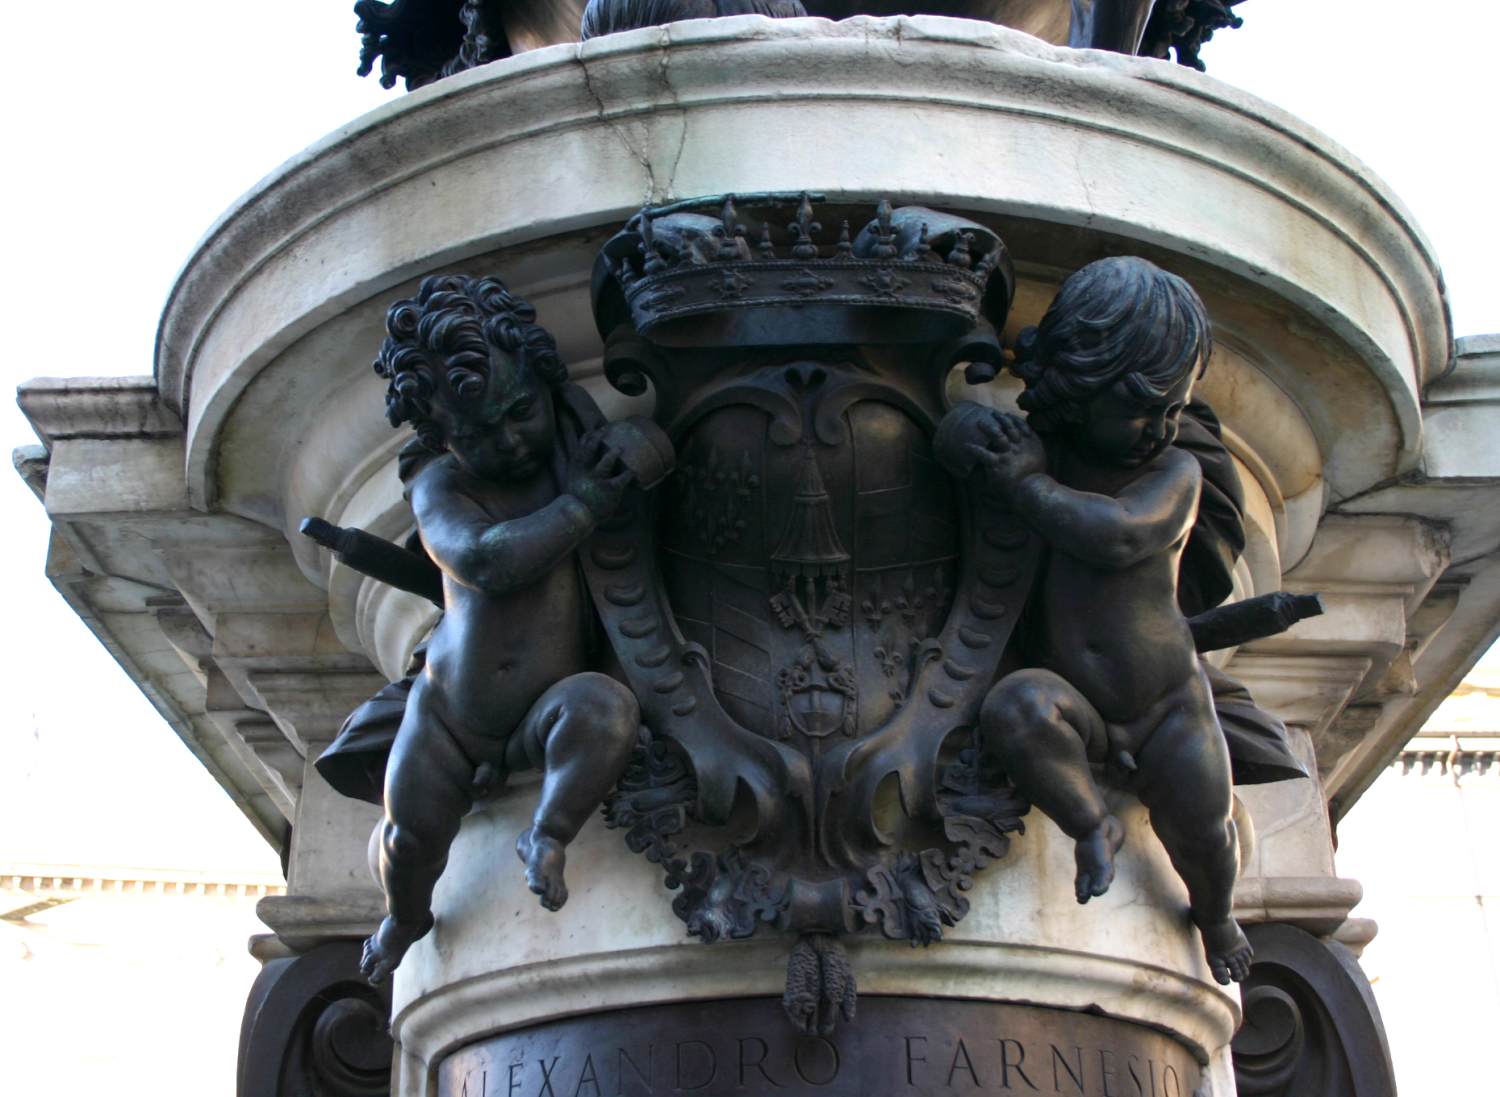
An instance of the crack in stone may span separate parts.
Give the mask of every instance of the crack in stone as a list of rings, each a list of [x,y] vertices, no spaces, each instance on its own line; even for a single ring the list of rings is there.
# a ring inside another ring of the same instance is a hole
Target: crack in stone
[[[595,105],[597,119],[613,132],[629,155],[639,163],[647,174],[647,187],[646,198],[648,202],[657,189],[654,169],[648,156],[634,146],[625,127],[607,116],[607,107],[592,79],[588,63],[580,50],[575,56],[582,73],[585,91]]]
[[[661,29],[658,60],[658,77],[678,115],[679,131],[677,146],[667,177],[665,192],[661,196],[661,200],[670,201],[674,198],[675,178],[683,156],[687,139],[688,113],[682,104],[669,76],[669,54],[672,43],[670,25],[664,25]]]
[[[679,117],[679,133],[676,147],[664,184],[659,179],[648,148],[641,148],[631,135],[628,126],[609,116],[608,108],[592,77],[589,64],[581,52],[575,55],[583,76],[584,90],[594,104],[597,119],[610,129],[625,150],[645,171],[647,182],[644,200],[647,204],[670,200],[674,194],[675,176],[683,157],[687,141],[687,114],[669,76],[670,51],[673,44],[669,26],[663,26],[658,37],[657,50],[656,81],[662,90],[658,100],[665,99],[664,112],[676,112]]]
[[[1094,202],[1088,174],[1084,170],[1082,162],[1082,151],[1080,147],[1075,146],[1073,153],[1074,166],[1083,192],[1083,196],[1088,207],[1088,214],[1084,225],[1092,227],[1096,219],[1097,208]]]

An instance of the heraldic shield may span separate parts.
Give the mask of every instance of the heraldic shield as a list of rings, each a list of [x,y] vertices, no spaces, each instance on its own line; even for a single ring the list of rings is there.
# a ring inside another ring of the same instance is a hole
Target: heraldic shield
[[[965,914],[971,875],[1002,854],[1026,807],[998,774],[980,772],[972,729],[1024,603],[1038,550],[1015,517],[972,497],[983,478],[957,479],[974,429],[970,404],[944,418],[943,390],[950,370],[964,362],[973,381],[993,378],[1001,357],[993,323],[1002,322],[1014,282],[1000,239],[985,227],[928,209],[879,207],[870,223],[851,233],[848,211],[820,211],[805,197],[732,199],[642,212],[605,246],[595,270],[595,303],[610,381],[629,394],[655,388],[656,417],[677,451],[677,471],[662,491],[602,528],[581,555],[596,605],[644,717],[643,744],[606,813],[635,849],[664,868],[678,914],[701,939],[749,937],[763,924],[818,937],[868,930],[926,945]]]

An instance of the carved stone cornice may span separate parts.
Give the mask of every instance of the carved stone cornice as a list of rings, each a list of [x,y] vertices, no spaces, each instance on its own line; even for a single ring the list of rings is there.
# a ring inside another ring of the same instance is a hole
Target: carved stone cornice
[[[1500,759],[1500,736],[1459,736],[1455,735],[1445,741],[1435,737],[1419,736],[1410,741],[1401,751],[1395,763],[1403,776],[1442,776],[1454,779],[1471,776],[1484,777],[1500,772],[1495,763]]]

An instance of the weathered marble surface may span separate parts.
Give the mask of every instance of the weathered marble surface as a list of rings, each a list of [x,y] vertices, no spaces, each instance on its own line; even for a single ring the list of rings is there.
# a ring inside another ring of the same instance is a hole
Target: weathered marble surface
[[[707,946],[686,938],[670,908],[671,897],[634,858],[622,857],[618,837],[593,821],[568,849],[569,904],[549,915],[526,888],[513,848],[515,834],[529,823],[532,793],[524,789],[467,818],[435,895],[436,928],[410,950],[395,978],[392,1018],[398,1049],[399,1093],[425,1095],[428,1073],[444,1053],[483,1034],[578,1012],[684,1000],[781,995],[790,939],[773,936]],[[979,876],[970,915],[929,950],[872,938],[850,938],[849,953],[863,994],[909,994],[1035,1002],[1080,1009],[1091,1007],[1173,1033],[1205,1061],[1222,1052],[1239,1019],[1237,993],[1214,983],[1186,913],[1186,895],[1137,801],[1120,796],[1118,810],[1129,834],[1110,893],[1081,907],[1072,899],[1073,843],[1038,812],[1027,817],[1027,833],[1015,841],[1009,856]]]

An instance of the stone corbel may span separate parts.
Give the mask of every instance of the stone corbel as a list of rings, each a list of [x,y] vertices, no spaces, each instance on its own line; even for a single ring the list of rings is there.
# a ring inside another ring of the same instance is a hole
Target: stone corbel
[[[351,669],[343,666],[285,669],[270,667],[240,668],[247,691],[271,717],[303,756],[311,759],[336,736],[343,722],[350,712],[388,683],[382,676],[370,670],[365,668]]]
[[[1319,781],[1312,737],[1306,727],[1291,723],[1287,728],[1289,744],[1312,778],[1238,787],[1235,794],[1243,811],[1235,817],[1241,825],[1241,876],[1234,895],[1234,913],[1242,925],[1277,922],[1294,925],[1319,937],[1331,934],[1347,921],[1349,912],[1359,901],[1363,892],[1358,882],[1336,876],[1328,812]]]
[[[1230,671],[1247,683],[1259,701],[1286,721],[1298,723],[1310,730],[1320,772],[1330,775],[1372,726],[1388,698],[1409,696],[1414,687],[1410,665],[1408,623],[1415,617],[1432,626],[1419,612],[1449,563],[1449,543],[1440,527],[1412,517],[1384,515],[1326,515],[1308,554],[1284,579],[1287,590],[1320,593],[1326,614],[1302,622],[1284,634],[1245,646],[1232,662]]]
[[[263,717],[258,719],[233,717],[227,721],[231,726],[231,734],[240,741],[265,772],[267,791],[290,820],[294,818],[300,790],[304,760],[275,723]]]
[[[152,611],[163,636],[204,688],[204,712],[248,769],[255,774],[261,786],[289,822],[294,818],[303,765],[302,752],[257,704],[249,703],[218,666],[213,651],[213,638],[193,610],[176,597]]]

